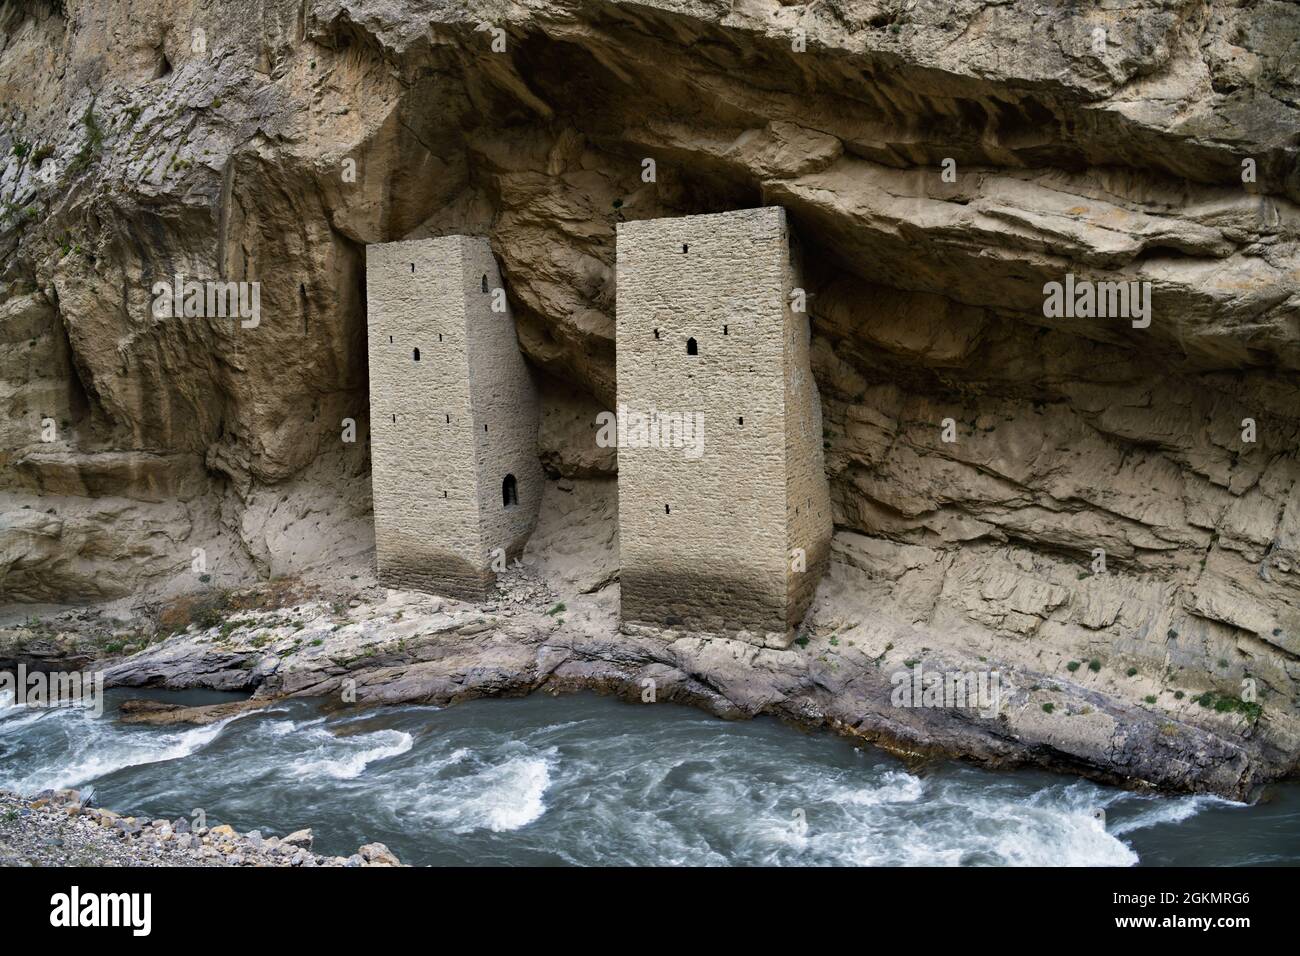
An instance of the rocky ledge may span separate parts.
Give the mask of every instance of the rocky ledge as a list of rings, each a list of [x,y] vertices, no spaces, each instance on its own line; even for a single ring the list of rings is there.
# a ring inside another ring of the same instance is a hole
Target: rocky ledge
[[[0,866],[262,866],[343,867],[403,865],[383,843],[366,844],[350,857],[321,856],[311,851],[313,837],[311,829],[300,830],[283,837],[263,836],[257,831],[240,834],[227,825],[192,827],[187,819],[148,821],[89,806],[89,795],[73,789],[45,791],[30,799],[0,790]]]

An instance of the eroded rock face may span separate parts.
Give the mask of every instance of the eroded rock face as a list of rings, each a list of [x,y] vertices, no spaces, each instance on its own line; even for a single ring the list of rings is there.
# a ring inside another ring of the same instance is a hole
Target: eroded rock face
[[[369,546],[363,245],[454,232],[490,237],[531,364],[545,376],[541,446],[547,472],[567,479],[613,475],[617,461],[580,424],[613,401],[614,229],[617,221],[783,204],[804,250],[836,529],[836,569],[881,616],[1002,644],[1017,656],[1088,660],[1099,648],[1139,669],[1140,677],[1237,695],[1253,679],[1265,704],[1261,731],[1298,750],[1300,341],[1299,7],[1282,2],[1143,2],[1083,9],[1051,0],[914,5],[894,2],[542,2],[531,4],[359,0],[201,5],[190,0],[66,4],[0,13],[3,299],[0,303],[0,591],[5,601],[92,599],[192,581],[193,548],[204,547],[215,584],[298,570]],[[261,282],[262,323],[151,317],[151,283],[175,276]],[[1151,283],[1152,322],[1044,316],[1043,286],[1066,277]]]

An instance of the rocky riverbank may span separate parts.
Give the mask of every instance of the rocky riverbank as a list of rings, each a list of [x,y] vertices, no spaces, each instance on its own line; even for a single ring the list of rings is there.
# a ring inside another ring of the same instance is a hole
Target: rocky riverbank
[[[1009,647],[901,624],[877,615],[859,613],[842,599],[844,567],[835,569],[803,634],[789,650],[774,650],[705,635],[620,631],[617,584],[577,594],[526,565],[503,574],[496,600],[480,606],[379,587],[371,582],[329,593],[264,586],[188,604],[193,622],[171,634],[145,637],[134,654],[102,661],[107,687],[207,688],[251,693],[251,703],[179,708],[133,703],[121,718],[136,722],[201,724],[284,697],[320,697],[340,708],[402,703],[446,705],[478,697],[594,690],[644,704],[685,702],[727,719],[769,714],[806,728],[825,728],[874,743],[912,760],[951,755],[992,767],[1035,765],[1134,788],[1215,793],[1236,799],[1252,798],[1266,782],[1294,773],[1296,754],[1279,745],[1267,708],[1215,707],[1195,684],[1174,679],[1134,702],[1147,686],[1112,656],[1079,660],[1006,652]],[[999,695],[994,708],[900,705],[896,689],[921,674],[995,674]],[[94,629],[84,610],[45,620],[41,646],[47,666],[51,646],[83,647],[94,640],[59,637],[60,621]],[[0,658],[21,659],[21,626],[0,635]]]
[[[158,867],[184,866],[321,867],[398,866],[402,865],[383,843],[366,844],[350,857],[321,856],[312,852],[313,835],[310,829],[299,830],[282,837],[264,836],[256,830],[241,834],[227,825],[195,826],[187,819],[149,821],[89,806],[89,794],[72,789],[42,792],[29,799],[0,790],[0,866],[135,866]]]

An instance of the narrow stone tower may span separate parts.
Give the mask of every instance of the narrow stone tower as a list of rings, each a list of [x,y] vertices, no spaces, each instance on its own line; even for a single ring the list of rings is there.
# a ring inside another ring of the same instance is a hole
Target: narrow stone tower
[[[769,207],[720,214],[620,223],[617,235],[617,381],[620,440],[618,470],[622,618],[624,622],[728,634],[765,645],[786,646],[793,638],[829,559],[832,520],[823,460],[821,406],[810,368],[810,329],[784,209]]]
[[[485,598],[495,579],[494,568],[521,551],[534,525],[544,482],[537,449],[538,401],[535,386],[521,354],[496,263],[487,239],[454,236],[369,245],[366,250],[372,478],[378,572],[381,583],[474,600]]]

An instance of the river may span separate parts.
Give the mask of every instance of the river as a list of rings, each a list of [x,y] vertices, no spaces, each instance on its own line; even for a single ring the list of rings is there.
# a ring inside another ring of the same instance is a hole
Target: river
[[[1214,797],[1140,795],[1062,775],[1033,771],[987,771],[949,760],[911,769],[882,751],[824,733],[807,734],[769,718],[731,723],[673,704],[636,705],[590,695],[474,701],[448,708],[413,706],[329,711],[317,700],[286,701],[206,727],[154,728],[124,725],[115,716],[122,699],[144,696],[188,704],[233,699],[215,692],[150,692],[110,690],[102,718],[74,709],[35,710],[0,701],[0,787],[30,794],[49,787],[93,787],[96,805],[152,818],[206,814],[207,823],[280,834],[310,825],[317,852],[350,855],[361,842],[382,841],[406,863],[421,865],[1225,865],[1300,865],[1300,783],[1271,787],[1264,800],[1249,806]]]

